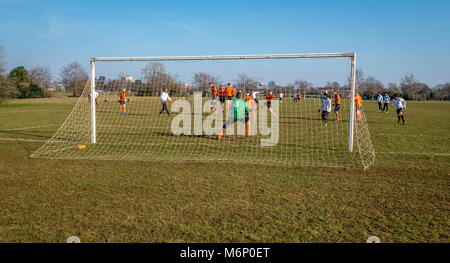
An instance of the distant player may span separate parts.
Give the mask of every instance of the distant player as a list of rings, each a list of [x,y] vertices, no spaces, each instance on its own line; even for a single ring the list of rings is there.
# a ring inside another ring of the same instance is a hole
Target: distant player
[[[281,92],[280,91],[279,96],[280,101],[281,103],[284,97],[284,94]]]
[[[334,110],[336,117],[336,121],[340,121],[340,117],[339,112],[341,104],[341,98],[339,94],[338,95],[337,91],[333,91],[334,97]]]
[[[168,111],[167,102],[168,100],[171,101],[171,99],[168,94],[168,89],[163,90],[165,91],[161,91],[160,99],[162,104],[162,108],[159,114],[161,115],[164,112],[162,111],[166,111],[167,114],[170,115],[170,112]]]
[[[386,91],[383,98],[384,104],[382,111],[388,113],[389,108],[390,98],[387,92]]]
[[[256,110],[259,110],[259,101],[257,97],[257,94],[261,92],[256,91],[252,89],[251,91],[251,95],[253,99],[256,104]]]
[[[379,107],[379,111],[382,112],[383,97],[381,93],[382,92],[378,92],[377,97],[377,102]]]
[[[123,89],[120,94],[120,97],[119,102],[121,106],[120,107],[120,112],[121,114],[125,114],[127,113],[126,110],[126,89]]]
[[[301,102],[301,98],[302,96],[299,90],[294,96],[295,96],[294,99],[294,101]]]
[[[219,96],[219,100],[222,106],[222,111],[224,110],[224,106],[226,98],[226,89],[222,86],[224,85],[220,85],[220,87],[218,91]]]
[[[356,117],[358,121],[361,119],[361,116],[363,104],[363,100],[359,94],[360,93],[356,93],[355,99],[354,97],[355,103]]]
[[[231,102],[233,99],[233,95],[235,96],[237,95],[235,90],[231,85],[231,83],[228,83],[227,86],[226,90],[227,100],[227,110],[231,109],[230,108]]]
[[[252,115],[254,120],[256,120],[256,110],[257,108],[256,103],[253,97],[252,95],[251,97],[251,93],[248,93],[244,100],[249,108],[249,110]]]
[[[266,97],[267,102],[267,106],[270,112],[274,115],[276,115],[272,110],[271,104],[272,106],[272,100],[276,97],[274,96],[272,91],[269,91],[268,95]]]
[[[406,102],[403,98],[399,98],[397,94],[395,94],[394,97],[393,101],[392,99],[392,103],[393,107],[395,104],[398,118],[398,122],[396,123],[400,123],[400,120],[402,120],[404,126],[405,124],[405,120],[403,114],[403,112],[406,108]]]
[[[323,98],[321,108],[320,106],[319,112],[322,111],[321,116],[322,119],[325,125],[326,127],[327,125],[327,118],[329,114],[331,111],[331,101],[328,97],[328,95],[329,94],[325,93]]]
[[[222,137],[227,128],[235,122],[238,121],[246,124],[246,136],[250,136],[249,109],[247,103],[243,100],[241,98],[243,95],[241,90],[240,89],[237,95],[237,98],[233,100],[231,106],[232,114],[224,125],[218,137],[219,141]]]
[[[98,92],[94,90],[94,97],[96,106],[98,106],[98,98],[99,94]],[[91,101],[91,93],[88,94],[88,100],[90,104]]]
[[[211,112],[214,112],[216,110],[215,107],[218,94],[218,90],[216,86],[212,83],[210,83],[211,93]]]

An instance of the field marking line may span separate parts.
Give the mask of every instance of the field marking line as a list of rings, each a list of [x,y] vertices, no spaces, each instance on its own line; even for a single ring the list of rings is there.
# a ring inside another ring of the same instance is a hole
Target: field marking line
[[[412,152],[377,152],[375,153],[384,154],[389,154],[406,155],[424,155],[441,156],[450,156],[450,153],[428,153],[420,152],[416,153]]]
[[[0,131],[11,131],[24,130],[33,129],[45,127],[55,126],[59,126],[58,125],[52,124],[50,125],[35,126],[27,127],[18,128],[8,129],[0,129]]]
[[[47,112],[49,111],[54,112],[58,112],[65,111],[63,112],[68,112],[71,110],[29,110],[13,111],[8,111],[4,110],[6,111],[0,111],[0,113],[20,113],[37,112]]]
[[[28,139],[12,138],[0,138],[0,140],[9,141],[21,141],[36,142],[45,142],[48,140],[40,140]]]

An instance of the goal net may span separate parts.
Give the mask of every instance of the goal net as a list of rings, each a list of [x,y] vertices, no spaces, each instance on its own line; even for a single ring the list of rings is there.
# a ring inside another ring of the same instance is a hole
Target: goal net
[[[278,164],[296,166],[348,167],[368,169],[374,162],[375,155],[363,109],[357,119],[354,101],[355,83],[354,73],[356,59],[353,53],[345,54],[226,56],[192,57],[106,58],[91,59],[91,77],[72,111],[56,133],[42,147],[32,154],[33,158],[111,160],[150,161],[201,161]],[[340,105],[336,108],[336,100],[335,92],[340,98]],[[239,96],[243,100],[234,100]]]

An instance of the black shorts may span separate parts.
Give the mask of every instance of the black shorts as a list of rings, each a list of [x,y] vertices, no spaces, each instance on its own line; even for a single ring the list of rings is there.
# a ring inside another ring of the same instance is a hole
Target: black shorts
[[[228,96],[227,99],[228,100],[232,100],[232,96]]]
[[[340,104],[336,104],[335,107],[334,111],[336,112],[340,110]]]
[[[225,97],[221,96],[220,99],[219,99],[221,103],[224,103],[225,101]]]
[[[328,111],[324,111],[323,109],[321,116],[323,118],[327,118],[329,113]]]
[[[122,105],[125,105],[126,103],[126,101],[120,101],[118,102]]]
[[[403,109],[397,109],[396,112],[397,110],[397,114],[399,114],[403,112]]]
[[[267,102],[267,107],[271,108],[271,103],[273,102]]]

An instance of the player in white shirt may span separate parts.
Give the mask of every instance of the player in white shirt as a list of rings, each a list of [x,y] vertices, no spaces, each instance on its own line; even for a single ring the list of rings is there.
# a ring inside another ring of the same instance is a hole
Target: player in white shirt
[[[165,111],[166,111],[169,116],[170,114],[168,110],[167,103],[168,100],[171,101],[171,99],[168,94],[168,89],[163,90],[165,91],[161,91],[160,99],[162,104],[162,108],[159,114],[161,115],[165,109]]]
[[[405,120],[403,114],[403,110],[407,109],[406,108],[406,102],[403,98],[399,98],[397,94],[395,94],[394,97],[393,101],[392,99],[392,103],[393,107],[395,104],[398,118],[398,122],[396,123],[400,123],[400,118],[402,121],[404,126],[405,122]]]
[[[384,104],[382,111],[383,112],[385,111],[387,114],[389,109],[390,98],[387,92],[386,91],[383,98]]]
[[[261,92],[255,91],[252,89],[251,92],[251,96],[253,97],[254,101],[256,104],[256,108],[258,111],[259,107],[259,100],[257,98],[257,94]]]
[[[382,112],[382,109],[383,97],[381,93],[382,92],[378,92],[377,97],[377,102],[379,107],[379,111]]]
[[[279,96],[280,101],[281,103],[284,97],[284,94],[281,92],[280,91]]]
[[[319,112],[322,111],[322,112],[321,116],[323,121],[326,127],[327,123],[327,118],[329,114],[331,111],[332,106],[331,101],[328,97],[328,94],[325,93],[323,98],[321,108],[320,106]]]
[[[94,97],[96,105],[98,106],[98,98],[99,94],[98,92],[94,90]],[[89,104],[91,101],[91,93],[89,93],[88,96]]]

